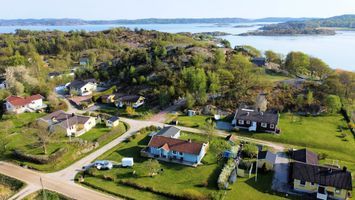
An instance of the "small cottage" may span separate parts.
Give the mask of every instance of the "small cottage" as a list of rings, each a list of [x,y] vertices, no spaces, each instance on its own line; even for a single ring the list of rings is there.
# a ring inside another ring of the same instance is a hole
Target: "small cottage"
[[[84,96],[91,95],[97,89],[97,85],[96,80],[92,79],[87,79],[89,80],[75,80],[70,83],[67,87],[68,87],[70,93],[75,95]]]
[[[106,125],[107,127],[111,127],[111,128],[115,127],[119,125],[119,117],[115,116],[114,116],[110,117],[110,118],[106,120]]]

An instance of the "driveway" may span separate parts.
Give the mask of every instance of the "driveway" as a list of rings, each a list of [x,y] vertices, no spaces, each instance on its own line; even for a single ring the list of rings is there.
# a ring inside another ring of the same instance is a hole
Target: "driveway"
[[[288,183],[289,173],[289,159],[285,152],[278,152],[277,155],[274,167],[274,171],[275,171],[272,184],[272,189],[279,192],[286,193],[290,190]]]

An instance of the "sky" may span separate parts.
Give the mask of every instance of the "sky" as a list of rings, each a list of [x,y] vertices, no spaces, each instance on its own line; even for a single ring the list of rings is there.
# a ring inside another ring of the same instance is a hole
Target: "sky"
[[[49,18],[77,18],[91,20],[96,19],[101,20],[124,19],[159,18],[212,18],[231,17],[252,18],[275,17],[327,17],[345,14],[355,14],[355,0],[0,0],[1,11],[0,14],[0,19]]]

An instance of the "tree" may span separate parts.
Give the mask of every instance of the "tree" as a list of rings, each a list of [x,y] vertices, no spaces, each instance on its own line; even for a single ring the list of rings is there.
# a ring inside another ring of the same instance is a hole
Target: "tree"
[[[268,102],[266,98],[265,94],[259,94],[256,99],[256,101],[255,105],[256,109],[261,110],[259,111],[265,112],[267,110],[267,106]]]
[[[37,125],[34,130],[36,137],[37,137],[37,141],[39,146],[42,147],[44,154],[47,155],[47,146],[51,140],[52,138],[50,137],[54,134],[48,132],[47,129],[45,129]]]
[[[6,153],[7,149],[7,145],[9,142],[9,140],[7,138],[7,134],[3,133],[0,132],[0,160],[4,159],[4,157]]]
[[[217,94],[220,88],[220,83],[218,74],[214,72],[209,71],[208,73],[207,71],[208,81],[208,91],[213,95]]]
[[[195,99],[194,98],[190,93],[186,93],[186,97],[184,98],[186,98],[186,102],[185,104],[187,109],[192,109],[195,103]]]
[[[290,52],[287,56],[286,58],[285,69],[290,73],[294,75],[307,75],[309,71],[310,61],[309,56],[301,52]]]
[[[325,104],[326,104],[327,109],[328,113],[329,113],[333,114],[339,112],[342,106],[341,101],[339,96],[333,95],[328,95],[326,98]]]
[[[313,93],[312,91],[308,91],[306,98],[306,102],[308,106],[312,104],[313,104],[314,100]]]
[[[332,71],[326,63],[322,60],[318,58],[312,57],[310,59],[310,63],[309,70],[311,74],[311,76],[316,77],[320,78],[318,79],[323,79],[332,72]]]
[[[143,162],[141,166],[141,170],[139,170],[139,174],[143,176],[154,176],[160,171],[161,167],[160,163],[156,160],[154,159],[150,159],[148,160]]]
[[[130,106],[127,106],[126,108],[126,112],[129,116],[133,116],[136,115],[136,111]]]
[[[265,55],[268,62],[271,62],[276,63],[281,65],[282,63],[282,58],[280,54],[274,52],[274,51],[269,50],[265,52]]]
[[[212,120],[213,119],[207,119],[204,126],[203,127],[203,128],[206,133],[208,137],[208,141],[210,142],[215,134],[216,133],[214,123]]]
[[[231,45],[229,41],[225,39],[223,39],[220,41],[224,48],[231,48]]]
[[[214,54],[214,64],[215,64],[217,68],[223,67],[224,66],[226,61],[226,57],[224,51],[220,49],[216,49],[215,53]]]
[[[191,68],[186,68],[182,70],[182,77],[185,83],[185,88],[188,88],[189,92],[191,92],[197,98],[195,98],[199,104],[204,104],[207,100],[207,96],[206,92],[207,88],[207,79],[206,74],[203,68],[189,67]]]

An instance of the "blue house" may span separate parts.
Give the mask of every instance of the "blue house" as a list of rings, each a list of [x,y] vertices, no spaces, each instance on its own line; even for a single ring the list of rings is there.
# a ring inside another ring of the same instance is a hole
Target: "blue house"
[[[189,140],[184,140],[156,135],[151,138],[151,139],[146,150],[146,156],[155,158],[160,160],[183,164],[191,166],[196,166],[200,163],[206,152],[208,144],[204,143],[200,143]]]

